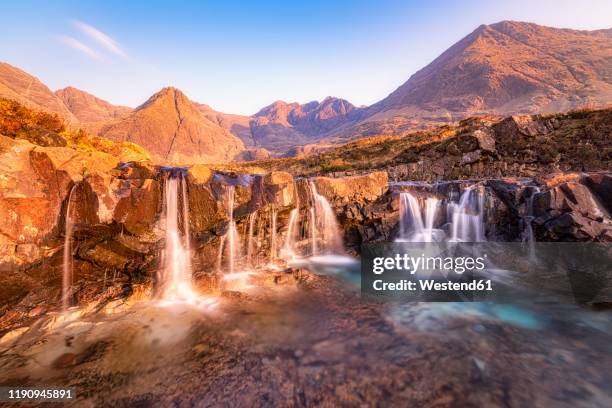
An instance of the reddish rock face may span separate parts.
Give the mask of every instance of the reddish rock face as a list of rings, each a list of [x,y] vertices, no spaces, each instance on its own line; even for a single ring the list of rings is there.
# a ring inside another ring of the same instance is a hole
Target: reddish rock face
[[[40,244],[44,241],[52,238],[57,232],[57,223],[60,217],[63,202],[69,190],[72,181],[68,173],[57,168],[45,152],[45,148],[38,148],[30,143],[22,140],[15,140],[0,136],[0,183],[2,187],[0,191],[0,231],[6,240],[4,245],[9,246],[19,244]],[[26,258],[23,262],[30,262],[34,259]],[[4,252],[13,252],[5,247]]]
[[[113,219],[124,226],[126,230],[135,235],[142,234],[152,229],[158,218],[159,211],[161,210],[161,193],[160,184],[157,180],[151,179],[135,179],[131,180],[117,180],[118,185],[115,189],[114,192],[119,198],[113,214]]]

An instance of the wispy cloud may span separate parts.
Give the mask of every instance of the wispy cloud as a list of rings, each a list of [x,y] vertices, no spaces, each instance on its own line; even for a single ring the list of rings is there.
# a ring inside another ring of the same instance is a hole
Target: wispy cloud
[[[101,60],[101,56],[94,50],[80,41],[72,37],[65,35],[56,36],[58,40],[66,45],[83,53],[92,58],[97,60]]]
[[[74,26],[93,40],[101,46],[107,50],[123,57],[127,57],[126,53],[122,50],[117,41],[116,41],[108,35],[93,26],[78,20],[73,21]]]

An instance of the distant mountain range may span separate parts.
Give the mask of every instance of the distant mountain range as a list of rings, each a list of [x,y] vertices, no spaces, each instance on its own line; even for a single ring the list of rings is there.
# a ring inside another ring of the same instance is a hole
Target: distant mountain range
[[[274,155],[310,150],[299,146],[326,143],[376,135],[400,134],[481,114],[507,115],[512,114],[550,113],[582,107],[608,106],[612,101],[612,29],[589,31],[551,28],[529,23],[505,21],[491,25],[483,25],[455,44],[428,65],[413,75],[386,98],[368,107],[357,107],[343,99],[332,97],[304,104],[277,101],[251,116],[220,113],[207,105],[191,101],[179,90],[166,87],[136,109],[113,105],[85,92],[72,87],[53,92],[36,78],[6,63],[0,63],[0,96],[14,99],[30,107],[56,113],[62,117],[72,126],[80,126],[95,134],[115,140],[128,140],[142,145],[161,160],[171,162],[208,161],[225,161]]]

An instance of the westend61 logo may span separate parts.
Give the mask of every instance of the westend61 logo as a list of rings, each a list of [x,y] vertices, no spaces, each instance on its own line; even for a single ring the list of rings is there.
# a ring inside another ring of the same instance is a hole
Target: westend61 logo
[[[586,303],[612,300],[610,285],[612,281],[611,260],[612,248],[609,244],[587,243],[538,243],[534,245],[525,245],[521,243],[382,243],[363,245],[362,253],[361,289],[364,294],[387,300],[451,302],[462,301],[507,301],[547,299],[555,299],[570,302]]]

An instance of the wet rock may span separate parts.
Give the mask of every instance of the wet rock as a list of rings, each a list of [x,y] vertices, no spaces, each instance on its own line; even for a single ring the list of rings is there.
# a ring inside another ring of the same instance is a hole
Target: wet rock
[[[538,227],[536,232],[540,238],[546,240],[597,241],[602,240],[607,241],[612,232],[612,222],[607,211],[592,194],[587,186],[574,182],[566,182],[539,194],[534,197],[534,207],[535,223]]]
[[[119,184],[115,186],[114,193],[119,199],[116,205],[113,215],[113,219],[124,226],[126,230],[135,235],[141,234],[147,231],[151,230],[157,219],[160,211],[161,197],[161,189],[158,180],[148,179],[143,180],[137,179],[135,180],[117,180]]]
[[[612,176],[609,174],[597,173],[599,174],[592,174],[584,176],[584,184],[590,188],[598,197],[600,201],[607,209],[608,213],[612,213]]]
[[[117,167],[115,172],[117,178],[126,179],[148,179],[155,178],[156,172],[155,167],[149,162],[136,162],[132,161],[122,163]]]

